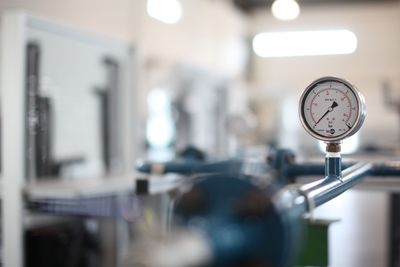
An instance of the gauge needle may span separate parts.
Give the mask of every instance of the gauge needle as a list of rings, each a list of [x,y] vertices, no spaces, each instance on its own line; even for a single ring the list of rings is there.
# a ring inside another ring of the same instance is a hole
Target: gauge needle
[[[322,116],[315,124],[314,127],[329,113],[333,111],[334,108],[338,106],[337,102],[335,100],[330,107],[328,109]]]

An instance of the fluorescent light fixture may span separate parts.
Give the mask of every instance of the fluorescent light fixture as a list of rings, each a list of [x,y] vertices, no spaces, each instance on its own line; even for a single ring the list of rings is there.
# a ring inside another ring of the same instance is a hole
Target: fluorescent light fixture
[[[293,20],[297,18],[299,16],[300,12],[300,7],[298,3],[294,0],[277,0],[273,2],[271,9],[272,13],[274,17],[280,20]]]
[[[182,16],[182,7],[178,0],[147,0],[147,11],[148,15],[155,19],[167,24],[174,24],[178,22]]]
[[[317,31],[305,31],[283,32],[268,32],[257,34],[253,40],[253,49],[256,54],[261,57],[284,57],[307,56],[327,55],[350,54],[356,51],[357,45],[357,38],[355,34],[348,30],[321,30]]]

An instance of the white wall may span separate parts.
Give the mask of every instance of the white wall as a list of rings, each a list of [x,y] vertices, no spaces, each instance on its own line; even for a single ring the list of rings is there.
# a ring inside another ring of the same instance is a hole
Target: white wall
[[[234,79],[239,81],[245,65],[246,57],[246,48],[242,38],[245,34],[246,26],[246,20],[240,12],[233,8],[227,0],[210,1],[200,0],[182,0],[183,16],[179,23],[172,25],[164,24],[149,17],[146,12],[146,0],[140,0],[15,0],[0,0],[0,13],[8,9],[23,9],[34,15],[50,19],[56,22],[69,25],[79,29],[97,33],[104,36],[132,43],[139,51],[138,73],[134,73],[139,90],[136,91],[139,118],[138,129],[142,129],[139,135],[144,138],[144,128],[146,113],[146,96],[148,91],[156,85],[168,86],[168,83],[171,79],[171,69],[177,64],[184,65],[207,72]]]
[[[245,58],[245,45],[241,38],[245,35],[245,28],[244,19],[239,12],[232,7],[227,1],[209,1],[187,0],[182,2],[184,13],[183,17],[179,24],[170,26],[172,25],[163,24],[146,16],[143,22],[141,41],[146,52],[161,60],[165,60],[169,62],[184,62],[197,66],[218,72],[222,74],[235,75],[239,74],[243,70]]]
[[[383,79],[390,79],[398,93],[400,90],[400,3],[382,4],[333,6],[303,7],[301,16],[294,22],[279,22],[266,13],[260,13],[251,20],[251,34],[266,31],[310,30],[333,29],[349,29],[358,36],[358,49],[353,55],[265,59],[254,57],[254,87],[252,92],[253,98],[262,99],[262,95],[272,104],[271,98],[282,101],[275,104],[279,113],[269,112],[262,119],[266,121],[275,121],[277,127],[282,128],[287,121],[291,131],[286,131],[285,138],[282,143],[292,146],[297,143],[315,144],[314,140],[302,129],[298,118],[296,101],[289,101],[290,105],[281,105],[289,100],[297,100],[304,89],[311,81],[322,76],[333,75],[349,79],[362,91],[366,98],[368,113],[362,136],[364,143],[371,141],[387,145],[394,144],[398,135],[399,121],[396,115],[384,107],[381,86]],[[340,219],[340,222],[333,224],[330,231],[330,245],[331,267],[365,267],[386,266],[388,251],[387,237],[388,217],[388,195],[384,192],[350,191],[318,209],[317,215],[326,218]],[[281,120],[276,121],[276,116]]]
[[[0,5],[0,12],[10,8],[24,9],[33,14],[71,25],[86,30],[99,33],[110,37],[139,44],[145,54],[158,60],[173,64],[177,62],[189,64],[230,76],[235,76],[242,70],[244,57],[242,47],[241,37],[244,33],[245,28],[244,19],[241,14],[230,5],[228,1],[216,1],[186,0],[182,2],[184,12],[182,20],[178,24],[172,25],[167,25],[150,18],[146,13],[146,0],[71,0],[67,1],[59,0],[1,0]]]
[[[256,89],[254,93],[260,99],[259,94],[270,95],[279,92],[280,96],[291,96],[298,99],[303,89],[316,78],[328,75],[334,75],[348,79],[354,83],[365,95],[367,103],[368,114],[363,131],[364,142],[378,139],[377,136],[382,135],[380,139],[384,144],[393,143],[398,137],[398,130],[400,126],[396,115],[384,107],[381,87],[383,79],[388,79],[393,82],[395,89],[400,90],[400,3],[391,3],[360,5],[344,5],[330,6],[322,5],[318,7],[303,7],[300,17],[292,22],[280,22],[274,19],[270,14],[260,13],[251,20],[251,30],[252,34],[264,31],[309,30],[334,29],[348,29],[354,32],[358,38],[358,47],[356,52],[351,55],[264,59],[258,57],[254,59],[255,79]],[[304,133],[296,117],[297,135],[308,141],[312,141]],[[285,112],[285,116],[297,116],[297,107]]]
[[[388,195],[383,192],[363,190],[349,190],[316,210],[315,215],[318,218],[338,220],[330,226],[329,233],[329,247],[330,267],[383,267],[388,266],[389,236],[388,238],[389,216],[389,199]]]
[[[131,40],[132,36],[137,32],[137,25],[140,21],[140,17],[142,13],[138,7],[141,1],[121,0],[110,1],[108,0],[87,0],[83,1],[77,0],[71,0],[67,1],[57,0],[53,1],[49,0],[2,0],[0,3],[0,13],[9,8],[26,10],[34,15],[36,15],[74,26],[84,30],[94,31],[115,38],[125,40]]]
[[[363,136],[367,141],[381,134],[386,143],[393,142],[397,137],[398,119],[394,112],[390,112],[382,105],[381,84],[384,79],[391,79],[396,89],[400,88],[400,7],[398,3],[385,3],[381,4],[303,7],[301,16],[295,22],[277,22],[265,9],[250,20],[236,10],[226,1],[181,0],[185,12],[182,19],[177,25],[166,25],[147,16],[145,0],[71,0],[67,1],[37,0],[1,0],[0,5],[0,12],[10,8],[23,8],[34,14],[93,32],[138,44],[145,60],[144,66],[155,62],[166,68],[179,62],[231,77],[238,77],[244,70],[246,58],[246,49],[242,38],[248,31],[250,36],[260,31],[264,31],[347,28],[355,32],[359,42],[358,50],[353,55],[318,57],[274,59],[255,58],[253,68],[256,88],[253,92],[254,97],[263,101],[261,95],[274,95],[298,98],[303,88],[315,78],[326,75],[335,75],[347,78],[356,84],[366,96],[368,107],[368,117],[363,131],[368,133]],[[295,134],[303,135],[297,122]],[[293,116],[296,110],[285,112],[284,116]],[[145,80],[153,78],[141,73],[140,77]],[[261,119],[262,121],[272,121],[273,117]],[[146,83],[143,87],[150,85]]]

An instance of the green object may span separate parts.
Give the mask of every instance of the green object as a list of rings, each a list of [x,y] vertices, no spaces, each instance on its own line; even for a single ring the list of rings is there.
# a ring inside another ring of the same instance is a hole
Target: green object
[[[296,262],[296,266],[329,266],[329,260],[328,229],[330,224],[338,220],[319,220],[306,220],[304,226],[305,224],[305,231],[303,240],[300,251],[299,256]]]

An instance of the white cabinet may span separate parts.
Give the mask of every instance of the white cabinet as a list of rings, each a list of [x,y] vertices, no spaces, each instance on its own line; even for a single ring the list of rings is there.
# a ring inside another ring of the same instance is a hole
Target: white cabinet
[[[135,108],[133,96],[134,89],[132,80],[133,72],[134,51],[129,45],[76,30],[18,12],[9,12],[2,15],[0,84],[1,94],[1,161],[2,191],[3,263],[5,267],[16,267],[23,266],[23,238],[24,190],[37,181],[39,177],[54,177],[60,181],[92,178],[132,173],[134,162],[134,143],[135,137],[133,129]]]

